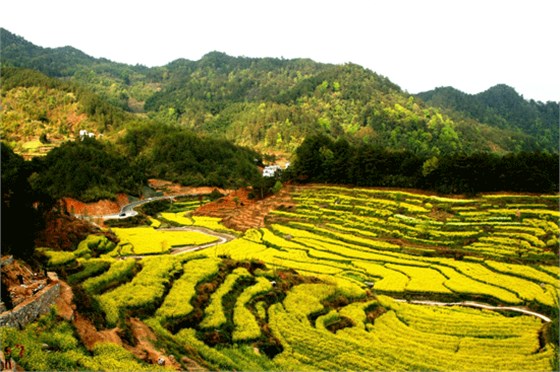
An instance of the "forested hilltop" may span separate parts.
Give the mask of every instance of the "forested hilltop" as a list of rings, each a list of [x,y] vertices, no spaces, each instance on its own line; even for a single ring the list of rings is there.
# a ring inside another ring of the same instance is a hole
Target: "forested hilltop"
[[[72,47],[41,48],[2,28],[1,33],[2,67],[26,68],[24,75],[37,71],[73,87],[57,87],[47,93],[42,83],[2,86],[2,100],[11,103],[2,109],[2,118],[8,128],[15,128],[25,117],[29,138],[21,139],[22,132],[4,130],[3,137],[8,141],[28,140],[43,133],[33,128],[44,128],[48,131],[71,122],[77,124],[64,129],[75,135],[79,129],[95,129],[110,136],[144,120],[187,128],[195,132],[226,139],[262,152],[293,154],[306,137],[323,134],[334,140],[343,139],[353,145],[372,144],[393,150],[406,151],[425,157],[482,152],[500,153],[542,150],[556,153],[558,144],[558,117],[558,105],[554,103],[528,102],[508,87],[501,87],[507,94],[481,94],[489,103],[474,113],[463,106],[471,107],[470,96],[456,95],[461,104],[454,108],[433,100],[425,94],[415,98],[386,78],[355,64],[335,65],[317,63],[307,59],[290,59],[233,57],[214,51],[195,61],[180,59],[160,67],[133,66],[91,57]],[[38,101],[43,109],[32,118],[26,117],[24,103],[30,97],[48,97]],[[82,99],[93,96],[107,108],[90,110]],[[501,96],[511,98],[511,103],[501,103]]]
[[[415,95],[430,105],[442,109],[451,116],[470,118],[499,128],[508,129],[533,135],[540,147],[546,148],[550,145],[558,144],[559,132],[559,106],[557,102],[542,102],[531,100],[527,101],[511,87],[503,84],[499,84],[483,92],[472,95],[464,93],[451,87],[442,87]]]

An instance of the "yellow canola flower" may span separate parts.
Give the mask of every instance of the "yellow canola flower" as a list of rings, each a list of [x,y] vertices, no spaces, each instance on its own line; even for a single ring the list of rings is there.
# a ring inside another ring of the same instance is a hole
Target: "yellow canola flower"
[[[156,230],[150,227],[135,227],[131,228],[112,228],[121,241],[118,245],[122,248],[120,252],[122,255],[135,254],[143,254],[164,253],[168,252],[171,248],[181,246],[195,246],[210,243],[216,241],[216,237],[193,231],[167,230]]]

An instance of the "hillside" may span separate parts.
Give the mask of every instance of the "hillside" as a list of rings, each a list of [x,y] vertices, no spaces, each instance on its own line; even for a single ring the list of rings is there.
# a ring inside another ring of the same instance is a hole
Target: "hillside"
[[[89,89],[74,82],[61,80],[49,77],[35,70],[8,66],[3,66],[0,80],[3,105],[0,111],[0,118],[2,122],[1,133],[3,141],[7,142],[18,152],[30,156],[43,155],[51,149],[68,140],[79,138],[80,131],[84,130],[91,133],[95,136],[103,135],[114,139],[125,124],[135,123],[142,120],[114,105]],[[45,151],[36,151],[42,147]]]
[[[526,115],[522,126],[518,122],[518,116],[513,114],[500,121],[460,114],[422,101],[408,94],[388,79],[358,65],[333,65],[317,63],[308,59],[289,59],[234,57],[218,52],[210,52],[197,61],[180,59],[160,67],[131,66],[91,57],[71,47],[55,48],[41,48],[2,28],[2,65],[33,69],[53,77],[71,81],[94,93],[105,103],[161,123],[174,124],[216,137],[221,137],[263,152],[290,154],[310,135],[325,134],[335,139],[343,138],[353,143],[372,143],[395,150],[407,150],[421,156],[434,156],[482,151],[502,153],[513,151],[544,149],[555,151],[557,130],[547,119],[552,115]],[[15,113],[2,113],[6,115],[25,115],[15,102]],[[4,90],[3,95],[20,96],[16,93]],[[538,103],[525,103],[530,107],[542,105]]]
[[[430,105],[441,109],[455,117],[463,116],[496,127],[529,134],[535,138],[540,148],[556,152],[559,140],[559,128],[558,124],[559,112],[559,106],[557,102],[537,102],[533,100],[527,101],[511,87],[501,84],[490,88],[483,92],[472,95],[464,93],[451,87],[442,87],[415,95]]]
[[[87,55],[74,47],[68,46],[57,48],[45,48],[35,45],[19,36],[13,34],[6,29],[0,28],[0,39],[2,59],[2,64],[36,70],[52,77],[65,79],[70,78],[100,95],[113,104],[124,109],[129,108],[129,92],[133,92],[133,97],[143,97],[145,89],[152,92],[156,87],[143,87],[148,69],[142,66],[132,66],[113,62],[103,58],[97,59]],[[134,98],[131,103],[133,106]]]
[[[160,357],[174,370],[238,370],[242,371],[279,370],[557,370],[558,308],[558,195],[487,194],[476,198],[450,198],[405,190],[336,187],[313,185],[286,188],[283,195],[291,201],[279,203],[244,232],[227,230],[216,218],[201,216],[200,212],[216,210],[236,216],[238,206],[219,200],[191,212],[201,203],[195,199],[179,203],[154,214],[148,226],[114,229],[121,242],[116,245],[103,236],[89,236],[71,251],[38,248],[38,257],[62,278],[67,304],[57,304],[58,313],[52,313],[22,330],[0,327],[0,335],[8,345],[25,344],[26,354],[16,362],[26,370],[155,370]],[[230,238],[209,244],[200,242],[194,232],[226,235]],[[170,238],[182,235],[181,243],[169,246]],[[261,205],[254,204],[255,212],[262,213]],[[144,245],[151,251],[140,254]]]

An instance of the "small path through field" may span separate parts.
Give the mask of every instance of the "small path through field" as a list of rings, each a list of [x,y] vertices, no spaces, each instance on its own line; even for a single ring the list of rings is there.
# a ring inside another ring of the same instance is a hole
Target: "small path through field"
[[[195,251],[207,248],[226,243],[236,238],[235,236],[229,234],[217,232],[213,230],[207,228],[196,226],[186,226],[184,227],[179,227],[164,229],[159,229],[165,231],[193,231],[198,232],[218,238],[218,241],[213,242],[201,245],[193,246],[176,247],[171,249],[170,254],[174,255],[189,252]]]
[[[479,308],[491,310],[495,310],[512,311],[534,316],[539,318],[546,322],[551,322],[550,318],[542,314],[538,313],[525,309],[516,307],[498,306],[494,306],[486,304],[469,301],[461,302],[449,302],[451,303],[442,302],[419,300],[412,300],[410,301],[399,299],[398,302],[405,302],[414,304],[418,304],[434,306],[462,306]]]
[[[193,245],[171,248],[170,254],[175,255],[188,252],[191,252],[207,248],[226,243],[236,238],[235,236],[229,234],[217,232],[207,228],[196,226],[185,226],[181,227],[178,227],[159,229],[161,231],[194,231],[215,237],[219,240],[217,241],[201,245],[191,246]],[[120,214],[115,214],[100,216],[104,219],[117,219],[130,217],[136,215],[137,213],[134,209],[138,206],[159,200],[168,199],[172,200],[173,199],[182,196],[195,196],[199,194],[180,194],[176,195],[155,197],[130,203],[122,207]],[[139,258],[151,255],[128,255],[124,257]]]
[[[178,247],[171,248],[168,254],[172,255],[176,255],[184,253],[197,251],[226,243],[236,238],[236,236],[225,233],[217,232],[213,230],[203,227],[197,226],[185,226],[181,227],[177,227],[161,229],[157,229],[160,231],[191,231],[198,232],[215,237],[219,240],[213,242],[199,245],[190,245]],[[146,257],[155,256],[154,254],[150,254],[140,255],[123,255],[122,258],[133,258],[140,259]]]
[[[140,200],[127,204],[123,206],[118,214],[112,214],[100,216],[93,216],[93,218],[97,218],[101,217],[105,220],[112,219],[119,219],[126,218],[134,216],[138,214],[134,209],[139,206],[145,204],[156,201],[166,199],[173,200],[176,198],[184,196],[199,196],[196,194],[179,194],[177,195],[161,196],[155,197],[151,197],[147,199]]]

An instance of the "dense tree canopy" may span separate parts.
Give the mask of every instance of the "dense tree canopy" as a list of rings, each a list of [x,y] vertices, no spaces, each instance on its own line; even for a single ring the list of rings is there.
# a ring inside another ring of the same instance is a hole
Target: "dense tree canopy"
[[[202,137],[180,127],[148,124],[129,129],[120,142],[129,157],[136,159],[149,177],[168,179],[185,185],[200,186],[237,187],[249,184],[259,177],[257,166],[260,156],[253,151],[236,146],[229,141]]]
[[[510,154],[503,156],[486,153],[478,153],[467,155],[455,155],[440,157],[421,157],[409,151],[394,151],[370,145],[352,146],[342,140],[335,141],[323,135],[308,137],[296,151],[296,160],[291,168],[289,176],[294,179],[302,181],[373,186],[407,187],[427,189],[443,193],[463,193],[472,194],[481,192],[506,191],[549,193],[558,191],[559,173],[559,155],[540,152]]]
[[[445,110],[455,117],[464,116],[500,128],[530,135],[534,138],[536,148],[543,150],[556,151],[559,143],[559,128],[558,124],[559,112],[559,106],[557,102],[537,102],[533,100],[527,101],[511,87],[500,84],[478,94],[470,95],[449,87],[438,88],[431,91],[420,93],[417,96],[431,105]]]
[[[196,132],[228,139],[239,145],[251,147],[260,151],[293,153],[306,137],[318,134],[344,139],[353,145],[373,144],[399,151],[410,151],[419,156],[444,156],[452,154],[483,152],[501,153],[542,150],[555,152],[558,145],[558,104],[552,102],[544,103],[525,100],[508,86],[500,85],[472,97],[448,87],[412,97],[386,78],[355,64],[335,65],[317,63],[307,59],[293,59],[232,57],[220,52],[210,52],[198,61],[180,59],[160,67],[130,66],[88,56],[70,47],[50,49],[37,46],[2,29],[2,64],[33,69],[81,87],[76,97],[77,112],[86,115],[98,132],[110,133],[136,123],[123,110],[144,114],[157,122],[184,126]],[[54,108],[42,103],[46,109],[42,118],[50,122],[59,122],[53,116]],[[8,98],[12,102],[24,94],[14,90]],[[44,84],[38,80],[35,87],[25,86],[33,89]],[[143,115],[135,120],[145,120]],[[38,123],[28,122],[36,127]]]
[[[113,145],[93,139],[86,138],[82,140],[66,142],[59,147],[51,150],[44,159],[35,159],[36,168],[37,172],[33,178],[33,185],[37,190],[41,190],[56,199],[67,196],[76,198],[85,201],[94,201],[104,198],[114,198],[116,194],[121,192],[139,195],[142,186],[145,182],[145,177],[141,168],[122,155],[117,152]]]
[[[34,250],[34,244],[35,234],[41,223],[40,213],[33,205],[37,198],[28,181],[28,178],[31,173],[31,169],[21,156],[16,154],[7,146],[3,142],[0,143],[2,168],[1,177],[1,189],[2,193],[1,210],[1,242],[2,254],[11,254],[21,258],[29,258]]]

